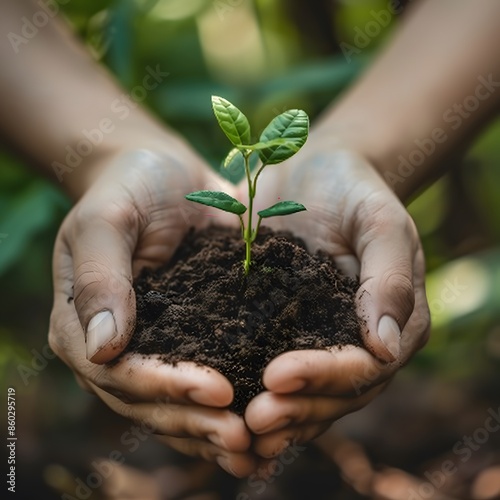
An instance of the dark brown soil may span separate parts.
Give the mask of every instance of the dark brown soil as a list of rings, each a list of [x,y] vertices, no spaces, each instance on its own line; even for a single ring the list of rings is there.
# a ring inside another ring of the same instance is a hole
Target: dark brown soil
[[[306,349],[323,349],[331,346],[362,345],[360,334],[360,321],[355,311],[354,296],[359,283],[339,273],[327,254],[310,255],[302,241],[287,233],[275,233],[263,227],[252,249],[253,264],[248,277],[244,276],[242,264],[244,252],[240,231],[213,226],[201,232],[190,232],[170,262],[162,268],[155,270],[145,269],[134,284],[137,298],[137,321],[135,333],[125,352],[133,352],[145,355],[159,354],[165,362],[193,361],[214,368],[227,377],[234,387],[235,397],[230,409],[239,414],[243,413],[249,401],[264,389],[261,380],[263,370],[273,358],[286,351]]]

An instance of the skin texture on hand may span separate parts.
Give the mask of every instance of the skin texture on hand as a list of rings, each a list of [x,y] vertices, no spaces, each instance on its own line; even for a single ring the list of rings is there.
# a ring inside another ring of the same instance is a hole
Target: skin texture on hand
[[[143,266],[154,267],[168,261],[190,226],[201,227],[210,220],[203,209],[193,208],[184,198],[184,194],[195,189],[220,189],[231,193],[231,187],[200,163],[200,168],[187,168],[173,155],[142,150],[118,155],[71,211],[63,223],[56,240],[53,263],[54,275],[54,305],[51,317],[49,337],[50,346],[75,373],[81,386],[94,393],[116,412],[139,423],[142,429],[161,436],[162,440],[179,451],[217,462],[233,475],[247,475],[253,470],[254,457],[247,451],[250,445],[250,434],[241,418],[224,409],[233,399],[233,389],[228,380],[216,371],[186,363],[173,367],[153,358],[145,359],[138,355],[127,355],[113,365],[104,364],[117,356],[127,343],[134,329],[135,317],[135,297],[131,280]],[[189,161],[200,161],[193,154]],[[238,224],[229,217],[228,223]]]
[[[350,347],[325,351],[298,351],[283,354],[269,364],[264,373],[263,382],[267,390],[252,400],[244,416],[250,430],[259,436],[254,442],[255,452],[266,459],[278,455],[288,443],[309,441],[323,432],[337,419],[364,406],[380,393],[387,382],[427,340],[429,332],[429,315],[424,286],[424,257],[414,224],[404,207],[372,166],[362,157],[350,151],[335,149],[313,135],[299,155],[283,166],[269,167],[262,175],[256,205],[258,210],[278,199],[285,200],[292,199],[304,204],[308,211],[286,217],[270,219],[269,224],[276,228],[288,230],[303,238],[311,251],[322,249],[333,255],[340,268],[350,276],[359,276],[361,285],[357,295],[357,311],[365,322],[363,339],[367,349]]]

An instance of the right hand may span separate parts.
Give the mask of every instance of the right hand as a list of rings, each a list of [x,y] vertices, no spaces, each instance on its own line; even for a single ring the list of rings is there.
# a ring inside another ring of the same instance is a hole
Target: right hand
[[[313,439],[325,431],[335,420],[366,405],[382,391],[385,385],[427,340],[429,332],[429,314],[424,287],[425,269],[423,252],[415,226],[404,207],[372,165],[356,152],[333,147],[331,138],[313,132],[308,142],[297,156],[277,167],[270,166],[262,174],[256,202],[257,209],[264,208],[279,199],[292,200],[305,204],[307,211],[288,217],[269,218],[269,225],[276,229],[287,230],[304,239],[311,252],[320,249],[329,253],[344,272],[354,277],[359,275],[360,285],[356,298],[358,315],[365,320],[362,335],[365,348],[348,346],[341,349],[292,351],[277,357],[265,369],[262,382],[267,390],[253,398],[246,411],[245,419],[251,431],[257,435],[253,450],[266,459],[281,453],[285,443],[303,443]]]
[[[56,240],[53,261],[54,289],[54,304],[51,316],[49,338],[50,346],[74,372],[81,386],[94,393],[116,412],[137,422],[142,433],[161,435],[160,439],[181,452],[217,462],[227,471],[237,476],[249,475],[254,465],[253,455],[248,452],[251,437],[242,419],[224,408],[233,400],[233,389],[228,380],[215,370],[189,363],[180,363],[174,367],[155,358],[145,359],[140,355],[128,354],[113,365],[105,364],[118,356],[127,344],[135,328],[135,296],[131,281],[143,266],[156,267],[168,261],[191,226],[201,227],[209,221],[203,209],[195,207],[183,198],[186,193],[199,189],[210,189],[231,192],[231,186],[215,175],[192,153],[180,158],[170,153],[156,153],[140,150],[118,155],[104,170],[64,220]],[[218,220],[222,223],[226,221],[223,215]],[[238,222],[228,218],[229,223]]]

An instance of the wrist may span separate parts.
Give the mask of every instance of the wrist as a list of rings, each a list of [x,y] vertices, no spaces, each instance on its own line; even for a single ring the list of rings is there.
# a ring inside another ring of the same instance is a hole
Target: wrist
[[[433,151],[439,151],[439,143],[443,141],[443,136],[433,131],[428,139],[412,129],[412,125],[407,125],[405,120],[399,120],[397,116],[383,117],[376,120],[370,117],[367,108],[341,108],[332,110],[321,119],[316,130],[318,140],[331,144],[333,148],[353,151],[373,167],[384,180],[390,189],[404,202],[408,200],[422,184],[426,182],[431,168],[431,162],[435,161],[438,155],[428,154],[419,147],[410,137],[415,137],[424,150],[429,141],[433,141]]]
[[[203,166],[202,161],[183,139],[177,136],[166,129],[152,129],[146,132],[133,130],[124,130],[100,139],[96,131],[79,136],[79,140],[64,148],[64,157],[59,161],[52,162],[52,166],[56,179],[71,198],[77,200],[119,159],[136,151],[148,151],[170,159],[180,165],[184,166],[192,175],[196,175]]]

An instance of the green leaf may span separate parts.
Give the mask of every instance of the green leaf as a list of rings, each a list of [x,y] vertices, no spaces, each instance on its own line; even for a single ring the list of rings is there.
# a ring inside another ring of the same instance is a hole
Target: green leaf
[[[210,206],[232,213],[239,215],[243,214],[247,209],[244,205],[234,198],[223,192],[209,191],[198,191],[185,195],[185,198],[191,201],[205,205]]]
[[[244,168],[244,160],[243,155],[240,150],[241,149],[236,148],[232,148],[226,157],[223,162],[223,167],[226,168],[235,168],[241,164]]]
[[[289,144],[289,140],[284,138],[280,138],[264,142],[258,142],[254,144],[248,145],[241,145],[236,148],[241,151],[248,150],[254,151],[259,150],[268,149],[272,147],[277,146],[285,145]]]
[[[241,151],[237,148],[233,148],[229,153],[221,164],[220,173],[223,177],[235,183],[237,183],[245,174],[245,163],[243,155]]]
[[[235,106],[224,98],[217,96],[212,96],[212,105],[214,113],[221,128],[233,145],[237,146],[251,142],[251,137],[250,126],[247,117]]]
[[[307,210],[302,204],[291,201],[283,201],[279,202],[268,208],[258,212],[258,215],[262,218],[266,218],[276,216],[282,216],[291,214]]]
[[[259,154],[260,158],[264,164],[275,164],[280,163],[294,155],[304,144],[307,140],[309,129],[309,119],[307,114],[301,110],[294,109],[284,112],[273,119],[261,134],[259,142],[264,142],[274,141],[278,139],[287,139],[287,144],[274,146],[260,150]]]

